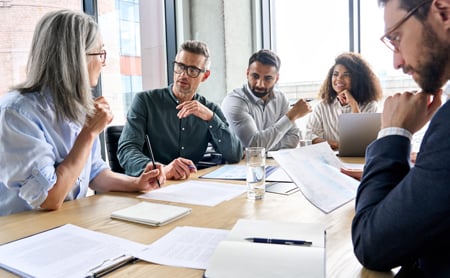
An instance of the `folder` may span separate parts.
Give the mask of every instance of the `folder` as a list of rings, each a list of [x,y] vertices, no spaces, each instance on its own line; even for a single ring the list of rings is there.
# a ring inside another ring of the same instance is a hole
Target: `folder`
[[[176,220],[191,213],[191,208],[184,207],[164,204],[155,203],[147,202],[141,202],[137,204],[123,209],[112,212],[111,218],[129,221],[148,225],[153,226],[161,226]]]

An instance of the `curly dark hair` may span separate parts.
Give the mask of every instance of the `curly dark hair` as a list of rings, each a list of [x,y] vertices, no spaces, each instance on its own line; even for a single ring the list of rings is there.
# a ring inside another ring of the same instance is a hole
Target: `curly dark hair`
[[[374,100],[379,101],[382,97],[382,91],[380,83],[377,77],[373,72],[369,64],[364,60],[360,54],[349,52],[345,52],[336,57],[335,62],[328,72],[327,76],[320,89],[319,97],[330,104],[336,99],[337,93],[332,86],[332,77],[335,66],[339,64],[345,66],[351,75],[351,87],[350,91],[352,95],[358,103],[360,105],[364,105]]]

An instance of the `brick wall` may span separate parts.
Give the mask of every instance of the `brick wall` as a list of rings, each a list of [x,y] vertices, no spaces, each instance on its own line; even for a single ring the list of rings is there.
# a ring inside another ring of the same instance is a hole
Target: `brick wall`
[[[59,9],[68,9],[81,10],[81,0],[75,0],[58,1],[48,0],[33,1],[19,0],[0,0],[0,17],[2,20],[0,31],[0,95],[6,93],[11,86],[23,81],[25,76],[27,58],[35,26],[37,22],[42,16],[48,12]]]

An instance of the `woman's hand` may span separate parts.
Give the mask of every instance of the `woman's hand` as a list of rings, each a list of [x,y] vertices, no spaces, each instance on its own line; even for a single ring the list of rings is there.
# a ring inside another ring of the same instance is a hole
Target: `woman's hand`
[[[351,106],[352,113],[359,113],[360,111],[359,106],[357,102],[352,95],[349,90],[344,90],[336,96],[341,105],[347,105],[347,104]]]

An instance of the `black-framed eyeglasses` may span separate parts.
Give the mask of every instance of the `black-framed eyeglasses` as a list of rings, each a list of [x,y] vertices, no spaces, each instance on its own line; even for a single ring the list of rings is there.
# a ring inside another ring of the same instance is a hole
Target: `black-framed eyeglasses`
[[[102,63],[105,63],[107,54],[106,50],[102,50],[101,52],[95,53],[89,53],[86,55],[90,56],[94,56],[98,55],[100,58]]]
[[[393,26],[388,32],[383,35],[380,39],[385,45],[395,53],[399,52],[400,35],[392,36],[390,35],[403,24],[416,12],[423,6],[426,4],[433,2],[429,0],[426,1],[422,2],[418,5],[410,10],[404,17],[395,24]]]
[[[194,66],[188,66],[182,63],[180,63],[175,61],[173,62],[174,68],[174,72],[178,74],[185,72],[189,77],[194,78],[198,77],[201,74],[199,73],[203,73],[207,71],[206,69],[201,69]]]

